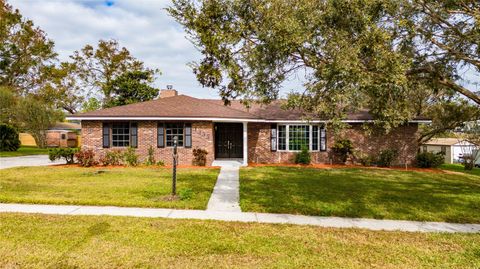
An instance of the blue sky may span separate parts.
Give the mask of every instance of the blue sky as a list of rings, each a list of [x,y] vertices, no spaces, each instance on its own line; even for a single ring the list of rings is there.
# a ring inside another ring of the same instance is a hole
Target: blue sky
[[[186,39],[184,30],[166,13],[165,8],[170,5],[171,0],[126,0],[122,1],[114,0],[37,0],[7,0],[14,8],[18,8],[24,16],[33,20],[36,25],[42,28],[55,43],[60,60],[68,60],[68,56],[80,49],[87,44],[95,45],[99,39],[115,39],[131,51],[134,56],[143,61],[151,68],[159,68],[162,73],[157,79],[155,83],[158,88],[164,88],[168,84],[172,84],[180,93],[203,98],[218,98],[216,90],[202,87],[196,80],[188,63],[200,60],[201,56],[194,46]],[[477,71],[465,69],[464,78],[469,81],[461,84],[475,91],[479,91],[479,75]],[[301,89],[302,85],[298,76],[285,83],[282,93],[288,92],[292,89]]]

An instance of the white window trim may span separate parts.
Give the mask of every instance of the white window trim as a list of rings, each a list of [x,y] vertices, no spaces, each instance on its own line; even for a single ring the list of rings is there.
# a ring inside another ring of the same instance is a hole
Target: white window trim
[[[317,125],[318,127],[318,132],[319,132],[317,137],[318,141],[318,149],[316,150],[312,150],[313,125],[309,124],[301,124],[293,123],[291,124],[277,124],[277,151],[280,152],[301,152],[301,150],[289,150],[289,129],[290,125],[301,126],[308,126],[309,138],[309,152],[320,152],[320,145],[321,139],[320,130],[323,128],[319,125]],[[286,138],[285,144],[287,149],[283,150],[279,149],[279,137],[280,139],[279,132],[279,126],[285,126]]]

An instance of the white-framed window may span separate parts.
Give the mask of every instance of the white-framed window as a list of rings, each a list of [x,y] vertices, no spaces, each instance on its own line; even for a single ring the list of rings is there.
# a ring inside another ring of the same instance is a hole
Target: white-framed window
[[[277,132],[278,136],[277,141],[277,151],[301,151],[303,147],[307,147],[309,151],[326,151],[326,132],[324,128],[319,125],[297,124],[278,124],[277,127]]]

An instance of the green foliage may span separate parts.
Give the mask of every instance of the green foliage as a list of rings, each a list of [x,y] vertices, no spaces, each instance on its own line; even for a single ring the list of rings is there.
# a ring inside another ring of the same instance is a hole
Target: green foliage
[[[183,188],[179,190],[178,195],[180,199],[180,200],[184,201],[185,200],[190,200],[194,195],[194,193],[192,189],[190,188]]]
[[[366,166],[370,166],[376,162],[375,157],[362,152],[358,152],[360,153],[356,153],[356,159],[361,165]]]
[[[106,91],[111,93],[111,97],[104,107],[109,107],[118,106],[140,102],[151,100],[155,98],[158,94],[158,89],[150,86],[154,79],[152,72],[144,71],[130,71],[122,74],[110,82],[106,86]]]
[[[145,165],[151,166],[149,165],[155,165],[156,163],[156,161],[154,155],[155,152],[153,147],[151,145],[148,150],[148,154],[147,159],[145,162]]]
[[[390,0],[368,1],[363,0],[343,1],[320,1],[314,0],[294,1],[210,1],[174,0],[168,11],[186,30],[191,40],[203,54],[203,59],[193,65],[193,71],[202,85],[218,89],[223,100],[242,99],[247,102],[257,99],[265,103],[276,99],[284,81],[296,76],[299,70],[308,74],[303,81],[305,88],[300,87],[288,96],[287,108],[301,108],[319,117],[331,119],[337,122],[353,110],[367,108],[375,119],[374,124],[388,131],[425,112],[431,104],[461,96],[480,105],[480,95],[462,86],[465,65],[477,75],[480,68],[478,56],[479,25],[476,18],[480,16],[480,1],[468,1],[468,5],[460,1],[394,1]]]
[[[20,146],[20,143],[18,131],[13,127],[9,125],[5,124],[0,124],[0,151],[17,151]]]
[[[12,125],[16,125],[15,112],[16,114],[17,99],[14,94],[12,89],[8,87],[0,86],[0,123],[4,123]]]
[[[124,155],[123,151],[116,149],[114,149],[106,152],[104,157],[100,158],[100,162],[103,166],[114,165],[119,165],[123,164]]]
[[[192,160],[192,164],[198,166],[205,166],[206,164],[206,157],[208,153],[208,151],[204,149],[196,148],[194,150],[193,148],[193,153],[194,159]]]
[[[96,165],[97,163],[95,159],[95,155],[94,151],[90,149],[85,149],[87,150],[81,150],[75,153],[75,158],[76,156],[77,161],[80,165],[81,166],[86,167],[90,167]]]
[[[21,100],[17,108],[17,115],[18,119],[21,124],[21,128],[32,135],[34,137],[35,141],[39,148],[45,148],[47,145],[46,136],[48,128],[54,125],[57,121],[61,121],[63,117],[63,113],[51,107],[51,106],[32,96],[28,96]]]
[[[82,112],[86,112],[93,111],[97,110],[101,108],[101,104],[99,100],[93,97],[91,98],[90,98],[85,102],[82,105]]]
[[[165,164],[163,160],[158,160],[160,161],[157,161],[156,165],[159,166],[165,166]]]
[[[398,156],[398,151],[395,149],[385,149],[387,150],[382,150],[379,154],[376,164],[381,167],[390,167],[397,158]]]
[[[139,164],[138,160],[138,156],[136,153],[134,148],[130,147],[124,152],[124,159],[125,163],[129,166],[136,166]]]
[[[436,168],[438,167],[444,163],[445,155],[440,152],[439,153],[427,152],[421,152],[423,153],[418,153],[416,156],[416,165],[421,168]]]
[[[152,78],[159,71],[144,67],[144,63],[132,56],[128,50],[124,47],[120,47],[119,43],[115,40],[99,40],[97,48],[87,45],[79,51],[75,51],[71,57],[76,67],[76,74],[80,79],[85,88],[92,88],[97,95],[103,96],[103,100],[100,100],[104,108],[114,100],[114,90],[118,90],[118,87],[112,87],[111,83],[121,76],[129,72],[134,72],[138,71],[142,74],[145,74],[147,78]],[[117,82],[117,86],[132,85],[138,85],[133,81],[126,79],[121,79]],[[135,93],[132,93],[133,89],[129,88],[130,94],[135,95]]]
[[[48,39],[44,31],[34,25],[32,21],[23,18],[19,11],[14,9],[5,1],[0,1],[0,85],[12,87],[17,91],[17,96],[35,92],[41,86],[45,79],[42,73],[43,69],[51,64],[56,57],[54,50],[54,42]]]
[[[345,163],[350,155],[353,154],[354,147],[352,141],[348,139],[340,139],[335,141],[334,145],[332,147],[332,151],[334,155],[338,162]]]
[[[308,150],[308,147],[304,146],[302,146],[302,148],[300,152],[296,154],[295,159],[295,163],[300,164],[302,164],[307,165],[311,163],[311,158],[310,154]]]
[[[63,158],[66,162],[68,164],[73,164],[74,162],[74,155],[78,152],[79,148],[51,148],[49,151],[49,159],[52,161],[58,160]]]

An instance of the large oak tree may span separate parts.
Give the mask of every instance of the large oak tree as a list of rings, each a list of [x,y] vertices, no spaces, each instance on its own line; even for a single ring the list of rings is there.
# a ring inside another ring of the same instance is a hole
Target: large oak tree
[[[478,109],[480,102],[479,93],[465,88],[461,71],[470,68],[475,75],[479,74],[479,29],[480,5],[478,1],[361,0],[345,1],[290,0],[258,1],[229,0],[225,1],[210,1],[174,0],[168,11],[186,30],[191,40],[200,50],[205,57],[193,67],[198,80],[202,85],[218,89],[224,101],[236,98],[242,99],[247,103],[252,100],[267,102],[279,97],[279,91],[286,80],[294,76],[301,77],[305,87],[293,91],[289,96],[287,107],[300,107],[321,117],[342,119],[349,110],[368,107],[378,123],[387,129],[397,126],[431,109],[431,105],[455,101],[459,96]]]

